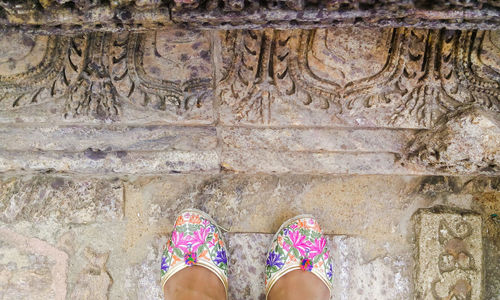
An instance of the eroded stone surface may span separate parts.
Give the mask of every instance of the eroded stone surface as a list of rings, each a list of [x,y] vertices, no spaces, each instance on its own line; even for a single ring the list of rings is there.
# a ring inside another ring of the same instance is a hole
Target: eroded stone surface
[[[71,296],[72,299],[91,300],[89,299],[103,300],[108,299],[109,286],[113,283],[107,271],[105,265],[109,257],[109,253],[98,253],[90,248],[85,248],[85,255],[88,261],[88,265],[84,271],[80,275]]]
[[[471,107],[455,113],[448,116],[437,125],[432,131],[420,133],[411,144],[408,150],[410,160],[423,164],[435,169],[452,171],[456,173],[463,173],[490,172],[494,174],[498,173],[500,169],[500,118],[498,114],[485,111],[475,107]]]
[[[474,28],[496,28],[498,24],[498,3],[494,0],[438,2],[429,2],[420,0],[348,1],[310,0],[249,1],[237,0],[196,0],[192,1],[122,0],[111,1],[77,0],[32,0],[20,2],[12,0],[6,0],[0,3],[0,25],[39,32],[53,32],[76,33],[94,30],[120,31],[127,30],[149,30],[179,23],[190,28],[265,28],[269,27],[292,28],[329,27],[333,25],[375,27],[396,27],[411,26],[431,28],[469,29]]]
[[[74,181],[68,178],[60,177],[52,178],[35,177],[31,178],[7,178],[0,181],[0,221],[11,223],[22,221],[33,222],[56,221],[66,223],[80,224],[101,221],[121,220],[123,216],[123,187],[121,182],[117,181],[113,182],[96,180]]]
[[[227,244],[229,252],[229,298],[234,300],[253,299],[265,299],[265,287],[264,280],[266,256],[273,234],[255,234],[249,233],[247,234],[231,234],[224,236],[228,240]]]
[[[29,299],[42,297],[59,300],[63,300],[66,296],[67,254],[63,252],[43,241],[35,238],[26,237],[2,226],[0,230],[0,295],[1,299]]]
[[[483,299],[484,295],[483,276],[483,262],[482,220],[480,215],[470,212],[458,210],[454,211],[443,207],[436,207],[431,209],[421,210],[414,216],[416,241],[415,270],[415,299],[439,299],[450,297],[469,299]]]
[[[156,241],[147,246],[147,253],[143,260],[139,263],[128,266],[125,273],[126,281],[124,286],[128,291],[130,297],[137,299],[163,299],[163,291],[161,290],[158,263],[161,262],[161,251],[163,246],[161,242],[154,240]],[[162,239],[163,245],[166,241],[166,239]]]

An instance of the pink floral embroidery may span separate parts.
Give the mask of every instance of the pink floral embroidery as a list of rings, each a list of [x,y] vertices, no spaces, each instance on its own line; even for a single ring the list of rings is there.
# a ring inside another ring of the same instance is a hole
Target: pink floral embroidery
[[[323,237],[319,238],[321,239],[315,239],[314,243],[310,242],[308,244],[309,248],[310,246],[309,254],[309,258],[312,259],[316,256],[322,253],[326,245],[326,239]]]
[[[191,239],[189,236],[183,236],[185,235],[181,232],[175,231],[175,229],[172,233],[172,239],[171,237],[172,243],[175,248],[179,248],[185,251],[187,251],[189,243],[190,243]]]
[[[220,232],[217,226],[196,212],[186,212],[177,218],[170,240],[167,243],[163,252],[160,271],[162,278],[167,275],[172,270],[174,266],[182,262],[187,266],[194,265],[201,261],[209,262],[222,272],[223,276],[227,276],[227,254],[220,236]]]
[[[197,231],[193,232],[192,245],[192,251],[195,252],[198,248],[200,246],[205,243],[206,240],[210,232],[210,228],[208,227],[202,227]]]
[[[311,271],[316,268],[315,274],[331,282],[332,275],[330,258],[326,240],[322,234],[320,227],[314,219],[306,217],[302,217],[294,220],[294,222],[285,227],[277,235],[268,254],[268,260],[266,266],[266,289],[270,281],[275,276],[280,276],[279,270],[286,268],[294,268],[298,267],[305,271]],[[290,251],[292,247],[298,250]],[[283,267],[276,268],[278,265]]]
[[[292,246],[297,249],[300,253],[301,256],[305,257],[306,255],[306,250],[309,248],[307,242],[304,240],[306,240],[306,236],[302,235],[299,231],[292,231],[289,233],[289,237],[292,242]]]
[[[283,246],[283,248],[286,252],[290,251],[290,245],[286,243],[283,243],[282,248]]]

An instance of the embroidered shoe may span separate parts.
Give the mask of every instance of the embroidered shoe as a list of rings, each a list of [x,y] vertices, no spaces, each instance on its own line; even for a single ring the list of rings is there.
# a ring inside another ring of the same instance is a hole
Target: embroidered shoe
[[[327,249],[326,240],[316,220],[310,215],[299,215],[285,222],[280,228],[274,237],[267,256],[266,267],[266,298],[273,286],[281,277],[290,272],[296,270],[301,270],[313,273],[323,281],[329,289],[331,295],[333,280],[333,268],[329,250]]]
[[[228,258],[225,245],[221,238],[221,231],[217,225],[210,216],[203,212],[195,209],[188,209],[181,212],[177,219],[173,229],[171,238],[167,241],[163,252],[161,266],[161,284],[162,290],[167,280],[177,273],[185,268],[195,265],[204,267],[216,274],[223,284],[227,295],[228,286],[227,279],[227,270]]]

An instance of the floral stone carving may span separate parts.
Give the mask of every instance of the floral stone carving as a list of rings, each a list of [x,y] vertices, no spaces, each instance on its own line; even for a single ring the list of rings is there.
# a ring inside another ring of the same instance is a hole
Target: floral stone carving
[[[420,209],[414,216],[415,236],[416,240],[415,267],[415,294],[414,299],[433,299],[437,300],[452,299],[482,299],[483,293],[483,268],[482,223],[481,216],[472,212],[464,211],[454,211],[444,207],[436,207],[429,209]]]
[[[442,115],[456,110],[462,106],[472,103],[496,112],[500,110],[499,38],[498,32],[396,29],[374,30],[350,28],[334,28],[293,31],[266,30],[262,31],[229,31],[222,34],[221,39],[223,45],[222,56],[233,58],[223,68],[224,76],[218,89],[224,103],[232,108],[227,122],[231,122],[231,113],[238,122],[274,124],[284,124],[305,123],[309,125],[359,125],[379,127],[431,128]],[[327,117],[312,119],[308,118],[310,110],[323,110]],[[287,111],[287,119],[272,116]]]
[[[115,119],[119,117],[122,104],[126,102],[136,106],[157,111],[167,111],[180,115],[200,107],[212,94],[210,55],[210,44],[203,33],[171,30],[163,32],[157,32],[152,35],[132,33],[114,34],[97,32],[73,37],[49,36],[35,36],[19,33],[10,33],[1,37],[1,45],[8,48],[0,54],[0,110],[10,110],[51,101],[64,101],[66,106],[66,116],[90,115],[99,119]]]

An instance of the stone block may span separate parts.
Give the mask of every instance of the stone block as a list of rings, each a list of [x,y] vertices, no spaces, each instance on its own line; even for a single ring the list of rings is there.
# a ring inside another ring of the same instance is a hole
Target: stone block
[[[217,133],[215,127],[188,127],[155,125],[147,126],[123,126],[119,125],[109,126],[58,126],[47,125],[43,126],[0,126],[0,137],[4,142],[0,147],[0,172],[21,170],[28,171],[50,171],[99,174],[114,173],[143,173],[205,171],[219,172],[219,160],[216,152],[217,144]]]
[[[122,220],[123,214],[123,187],[121,181],[109,181],[94,179],[70,179],[62,177],[48,177],[16,178],[4,178],[0,180],[0,221],[9,223],[13,223],[22,221],[37,222],[55,221],[65,223],[81,224],[102,221]]]
[[[53,279],[51,270],[54,266],[54,262],[45,256],[36,254],[24,253],[18,249],[14,249],[0,243],[0,269],[0,299],[33,299],[39,297],[43,299],[54,299],[55,295],[51,287]]]
[[[367,129],[337,128],[261,128],[229,127],[223,126],[218,128],[221,144],[221,164],[224,171],[243,173],[278,173],[341,174],[423,174],[425,169],[414,166],[408,167],[401,163],[400,157],[403,157],[406,146],[415,133],[415,130],[378,128]]]
[[[219,158],[215,150],[207,151],[155,151],[102,151],[98,149],[88,149],[82,152],[64,153],[58,152],[0,151],[0,172],[12,172],[23,170],[34,172],[54,172],[85,174],[90,175],[101,174],[150,174],[173,173],[202,172],[211,172],[218,173],[220,169]]]
[[[316,153],[312,152],[284,152],[264,150],[259,149],[254,151],[240,151],[231,149],[221,152],[222,163],[221,167],[225,170],[232,172],[243,173],[282,173],[315,174],[397,174],[402,175],[421,174],[425,174],[425,171],[418,167],[412,168],[407,168],[398,163],[400,156],[394,153],[382,152],[378,153],[320,152]]]
[[[414,216],[415,242],[415,290],[414,299],[483,299],[483,274],[484,270],[483,259],[482,220],[481,215],[468,211],[453,210],[440,206],[427,209],[421,209]]]
[[[161,125],[141,125],[129,126],[125,125],[99,126],[90,126],[74,125],[70,126],[38,125],[34,126],[30,125],[22,126],[11,125],[9,126],[0,126],[0,138],[2,142],[0,149],[14,151],[49,151],[82,152],[92,148],[94,152],[100,151],[105,152],[122,151],[121,155],[125,156],[126,152],[141,151],[203,151],[215,149],[217,142],[216,127],[198,127],[192,126],[188,127]]]
[[[401,254],[397,254],[396,248],[402,246],[395,243],[385,242],[384,248],[379,249],[373,248],[373,241],[358,237],[350,236],[339,236],[329,236],[330,244],[332,248],[334,268],[334,294],[332,299],[339,300],[361,299],[365,300],[410,299],[412,294],[411,265],[411,256],[408,252]]]
[[[273,150],[279,152],[289,151],[290,152],[362,152],[382,152],[397,153],[401,152],[409,141],[415,134],[415,130],[399,130],[379,128],[380,129],[326,128],[262,128],[228,127],[224,126],[218,128],[220,135],[223,149],[230,149],[243,151],[256,150]]]
[[[84,300],[107,300],[110,286],[113,282],[106,268],[106,263],[110,253],[99,253],[90,248],[86,248],[84,253],[88,261],[88,265],[79,276],[71,295],[71,299]]]
[[[160,285],[160,271],[159,267],[161,264],[161,258],[163,246],[166,241],[166,239],[156,239],[156,242],[149,243],[144,247],[146,253],[142,260],[137,263],[131,264],[126,267],[124,271],[125,278],[125,283],[117,283],[118,286],[125,290],[130,299],[140,299],[163,300],[163,292]],[[160,240],[164,243],[160,244]]]

